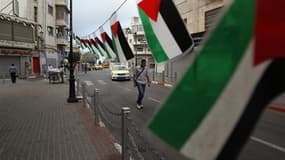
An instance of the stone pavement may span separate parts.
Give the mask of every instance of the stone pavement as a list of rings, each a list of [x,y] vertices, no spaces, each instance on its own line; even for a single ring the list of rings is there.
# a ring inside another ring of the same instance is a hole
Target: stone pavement
[[[68,84],[49,84],[47,80],[18,80],[16,84],[11,84],[10,80],[0,84],[0,160],[114,160],[121,159],[120,153],[115,148],[113,144],[113,140],[111,135],[106,128],[102,128],[94,125],[92,114],[84,107],[82,103],[67,103],[66,100],[68,96]]]

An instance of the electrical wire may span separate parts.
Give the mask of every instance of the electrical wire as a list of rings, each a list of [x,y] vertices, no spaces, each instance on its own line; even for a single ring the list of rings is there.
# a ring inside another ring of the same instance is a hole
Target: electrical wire
[[[108,19],[107,17],[107,21],[106,19],[103,24],[99,26],[96,30],[86,36],[83,37],[90,37],[90,36],[95,34],[100,28],[101,27],[105,25],[111,18],[113,15],[114,14],[119,10],[120,10],[123,5],[128,1],[126,0],[124,0],[117,9],[113,12],[112,13],[109,17]]]

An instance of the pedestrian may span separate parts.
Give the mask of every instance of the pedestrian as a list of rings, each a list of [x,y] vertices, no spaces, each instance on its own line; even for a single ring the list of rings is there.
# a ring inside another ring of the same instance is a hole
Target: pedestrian
[[[64,65],[62,64],[59,68],[61,80],[61,83],[64,83]]]
[[[9,70],[11,78],[12,83],[16,83],[17,70],[15,65],[14,64],[10,64],[12,65],[9,67]]]
[[[86,62],[84,65],[84,71],[86,75],[88,68],[87,63]]]
[[[146,67],[146,60],[142,59],[141,61],[141,65],[136,67],[133,73],[134,86],[137,87],[138,91],[138,97],[136,103],[137,101],[137,109],[142,109],[143,107],[142,102],[145,92],[146,85],[148,85],[149,88],[151,83],[149,79],[148,73],[148,69]]]

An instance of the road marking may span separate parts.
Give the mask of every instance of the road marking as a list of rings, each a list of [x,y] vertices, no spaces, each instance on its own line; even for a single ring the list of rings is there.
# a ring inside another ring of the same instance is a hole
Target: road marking
[[[280,151],[284,153],[285,153],[285,148],[281,147],[276,145],[263,140],[255,137],[250,137],[251,140],[258,142],[265,145],[269,147]]]
[[[89,81],[85,81],[87,86],[94,85],[93,82]]]
[[[106,82],[102,80],[98,80],[98,83],[102,85],[106,85],[107,83]]]
[[[118,86],[120,88],[127,91],[131,91],[132,90],[126,87]]]
[[[148,98],[148,99],[157,103],[161,104],[161,101],[158,100],[151,97]]]

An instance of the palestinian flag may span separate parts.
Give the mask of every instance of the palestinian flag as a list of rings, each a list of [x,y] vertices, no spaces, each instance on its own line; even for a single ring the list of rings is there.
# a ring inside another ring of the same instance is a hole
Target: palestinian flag
[[[105,47],[107,53],[109,57],[107,58],[111,59],[115,59],[117,57],[114,51],[114,49],[113,44],[111,39],[108,35],[104,30],[102,26],[100,28],[101,38]]]
[[[108,59],[110,57],[107,53],[104,45],[101,40],[97,37],[95,37],[95,41],[100,51],[104,56],[104,57]]]
[[[101,57],[104,57],[103,53],[100,51],[98,46],[95,40],[91,38],[89,40],[91,43],[93,47],[92,48],[96,51],[94,52],[99,53],[100,58]]]
[[[80,39],[80,43],[84,45],[83,46],[84,48],[88,48],[88,46],[85,39]]]
[[[88,48],[91,53],[95,55],[97,54],[93,47],[93,46],[90,40],[89,39],[85,39],[86,43],[87,45],[88,43]]]
[[[126,39],[123,31],[121,27],[120,23],[117,19],[117,15],[118,14],[114,13],[111,18],[110,21],[111,25],[112,35],[113,37],[116,50],[119,57],[119,61],[122,63],[126,63],[126,62],[134,57],[134,55]]]
[[[149,125],[150,129],[163,140],[189,158],[201,160],[208,159],[223,159],[227,160],[236,159],[240,150],[245,143],[263,111],[273,98],[284,92],[285,83],[285,60],[284,62],[285,50],[285,15],[278,12],[285,6],[284,0],[277,0],[273,3],[267,0],[235,0],[228,9],[196,58],[154,118]]]
[[[138,0],[138,8],[140,17],[142,21],[148,44],[151,50],[156,61],[159,62],[167,61],[168,60],[184,53],[188,50],[192,50],[194,44],[190,34],[188,32],[175,6],[171,0]]]
[[[84,49],[83,45],[81,44],[81,40],[79,36],[78,36],[73,33],[73,39],[78,46],[82,49]]]

